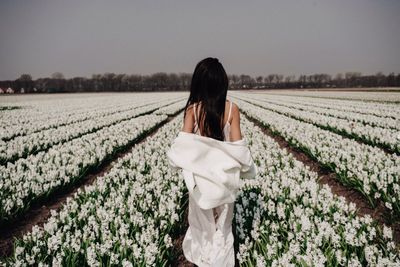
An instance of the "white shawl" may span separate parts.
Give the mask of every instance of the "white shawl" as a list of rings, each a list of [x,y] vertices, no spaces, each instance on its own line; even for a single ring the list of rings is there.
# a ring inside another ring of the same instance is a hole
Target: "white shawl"
[[[208,209],[216,207],[222,204],[235,202],[237,192],[241,185],[240,178],[249,179],[255,177],[257,172],[257,168],[253,161],[245,139],[232,142],[226,141],[220,141],[215,139],[181,131],[173,142],[167,154],[170,165],[175,168],[181,168],[188,191],[195,200],[199,207],[203,209]]]

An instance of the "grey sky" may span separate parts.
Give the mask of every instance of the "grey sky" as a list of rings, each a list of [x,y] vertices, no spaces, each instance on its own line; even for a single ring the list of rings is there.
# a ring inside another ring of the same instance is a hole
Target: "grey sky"
[[[328,73],[334,75],[338,72],[359,71],[365,74],[400,72],[400,0],[345,0],[315,1],[301,0],[239,1],[109,1],[70,0],[64,1],[46,0],[24,1],[16,0],[10,1],[0,0],[0,80],[17,78],[23,73],[30,73],[34,79],[50,76],[53,72],[60,71],[68,78],[106,72],[148,74],[159,72],[192,72],[197,62],[207,56],[218,57],[229,74],[267,75],[271,73],[294,74]]]

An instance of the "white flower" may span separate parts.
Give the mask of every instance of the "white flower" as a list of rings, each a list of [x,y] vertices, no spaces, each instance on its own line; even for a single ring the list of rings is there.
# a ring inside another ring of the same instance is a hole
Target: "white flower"
[[[392,237],[392,229],[390,227],[386,227],[386,225],[383,225],[383,237],[387,239],[391,239]]]

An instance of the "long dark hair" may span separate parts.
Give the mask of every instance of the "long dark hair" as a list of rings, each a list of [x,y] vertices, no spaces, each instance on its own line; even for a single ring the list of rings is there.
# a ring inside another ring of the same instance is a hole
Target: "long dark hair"
[[[189,105],[201,102],[199,114],[197,120],[199,129],[201,129],[201,134],[218,140],[224,140],[223,127],[223,122],[225,110],[225,105],[228,87],[229,83],[227,75],[222,65],[217,58],[208,57],[200,61],[196,66],[191,80],[189,97],[185,107],[184,118],[186,115],[186,111]]]

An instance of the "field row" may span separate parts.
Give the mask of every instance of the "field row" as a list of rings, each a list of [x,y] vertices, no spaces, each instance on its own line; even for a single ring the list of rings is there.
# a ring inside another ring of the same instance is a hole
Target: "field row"
[[[291,103],[302,104],[311,107],[318,107],[324,109],[328,111],[342,111],[345,113],[350,112],[351,114],[355,114],[366,115],[384,118],[389,118],[397,120],[400,120],[400,106],[397,104],[381,103],[369,102],[346,100],[341,100],[329,98],[320,98],[297,96],[283,95],[279,95],[272,93],[264,93],[266,94],[258,93],[240,93],[236,92],[231,95],[240,97],[243,96],[251,97],[255,99],[264,100],[273,100],[282,101],[286,103]]]
[[[396,155],[387,154],[379,148],[359,143],[355,141],[305,122],[300,121],[254,105],[238,99],[236,101],[244,113],[257,120],[265,126],[281,136],[294,146],[302,150],[324,166],[335,172],[342,183],[361,192],[369,201],[374,207],[378,201],[383,201],[386,207],[396,216],[400,216],[400,157]]]
[[[400,154],[400,134],[399,130],[379,127],[339,118],[325,115],[323,112],[310,111],[298,109],[294,107],[287,107],[283,105],[275,104],[270,102],[260,101],[252,98],[242,97],[241,98],[253,104],[290,117],[313,124],[320,127],[348,137],[356,139],[368,144],[381,147],[386,149],[393,153]]]
[[[155,114],[159,114],[174,115],[177,111],[178,110],[184,109],[186,102],[186,100],[183,100],[176,102],[173,104],[165,106],[160,108],[155,111]]]
[[[181,203],[186,190],[182,174],[171,168],[167,161],[166,152],[182,125],[183,116],[179,115],[161,128],[144,142],[134,147],[133,151],[117,162],[108,173],[96,180],[94,184],[78,191],[58,212],[54,212],[43,228],[36,227],[17,242],[14,256],[7,260],[8,265],[34,264],[107,266],[111,265],[134,266],[157,266],[174,265],[172,251],[171,235],[182,222]],[[235,207],[234,228],[235,240],[239,241],[240,250],[238,257],[243,266],[288,264],[325,266],[346,265],[395,266],[400,264],[399,254],[395,249],[390,228],[380,226],[370,218],[356,216],[354,205],[348,205],[343,198],[334,197],[327,186],[320,187],[317,182],[318,176],[280,148],[277,143],[265,135],[252,123],[242,116],[241,126],[244,137],[248,140],[249,147],[260,172],[255,179],[242,181],[242,188]]]
[[[172,257],[172,241],[170,235],[181,221],[183,212],[180,207],[185,185],[182,177],[168,165],[166,150],[178,132],[183,116],[179,116],[164,126],[154,135],[148,138],[146,142],[135,145],[134,150],[116,163],[108,173],[96,180],[94,184],[78,191],[73,198],[69,198],[66,203],[59,212],[53,212],[51,217],[42,229],[36,226],[18,242],[13,257],[9,259],[8,265],[36,265],[41,264],[71,266],[108,266],[112,265],[133,266],[165,266]]]
[[[335,196],[327,185],[322,186],[318,185],[318,175],[310,170],[285,150],[281,149],[276,141],[266,135],[256,126],[245,118],[241,126],[249,143],[252,156],[259,168],[259,172],[255,180],[245,180],[235,207],[234,223],[236,232],[239,239],[239,249],[238,258],[242,266],[397,266],[400,262],[399,252],[395,247],[392,238],[392,232],[390,228],[380,226],[368,216],[360,217],[356,215],[356,209],[354,204],[346,202],[344,198]]]
[[[371,114],[364,114],[366,110],[373,113],[378,113],[377,110],[373,111],[374,109],[373,104],[366,108],[361,109],[347,103],[343,103],[344,101],[331,103],[322,101],[310,101],[307,99],[288,97],[269,95],[265,96],[250,94],[237,94],[238,97],[260,100],[269,103],[278,105],[316,113],[338,118],[345,119],[349,121],[358,122],[367,125],[400,130],[400,108],[385,110],[379,109],[382,116]],[[399,116],[397,119],[387,116],[392,112],[394,117]]]
[[[74,182],[80,179],[89,169],[95,169],[105,160],[119,149],[126,147],[166,119],[167,115],[146,115],[125,121],[89,134],[62,144],[54,146],[47,151],[36,154],[19,160],[14,163],[10,163],[6,166],[0,166],[0,204],[0,221],[9,220],[24,211],[29,207],[31,202],[38,198],[51,194],[53,190]]]
[[[380,102],[384,102],[384,104],[388,104],[393,105],[400,102],[400,95],[399,88],[392,88],[397,90],[397,92],[386,92],[383,90],[380,92],[369,91],[369,88],[364,88],[363,87],[364,91],[346,91],[342,89],[335,90],[332,88],[335,91],[305,90],[307,91],[299,90],[284,90],[268,91],[268,94],[275,95],[280,95],[298,97],[302,97],[313,98],[318,100],[323,99],[336,99],[341,101],[345,100],[355,102],[356,100],[366,102],[373,104]]]
[[[176,112],[177,108],[174,101],[170,100],[138,107],[133,106],[126,111],[120,111],[114,112],[110,115],[98,115],[90,114],[94,116],[87,118],[87,115],[84,115],[85,119],[78,122],[62,126],[46,127],[46,130],[36,132],[26,135],[15,137],[14,139],[7,141],[0,141],[0,164],[4,164],[11,162],[39,151],[45,150],[57,144],[66,142],[73,139],[78,138],[83,135],[97,131],[101,129],[138,116],[150,113],[160,108],[170,108],[171,110]],[[160,114],[166,114],[162,110],[157,113]]]
[[[127,100],[116,99],[112,101],[104,99],[104,105],[101,101],[96,103],[96,106],[92,103],[84,103],[84,108],[79,106],[73,106],[75,109],[66,108],[64,103],[58,106],[47,109],[42,106],[34,106],[30,108],[23,109],[13,112],[2,113],[2,122],[0,130],[0,139],[6,141],[7,141],[17,136],[21,136],[52,128],[54,128],[105,116],[109,116],[121,112],[125,112],[137,108],[152,104],[174,102],[172,101],[177,101],[181,98],[164,96],[157,101],[153,98],[148,97],[143,99],[137,98],[127,98]],[[40,115],[36,114],[35,110],[40,110]],[[85,100],[89,102],[94,100]]]

